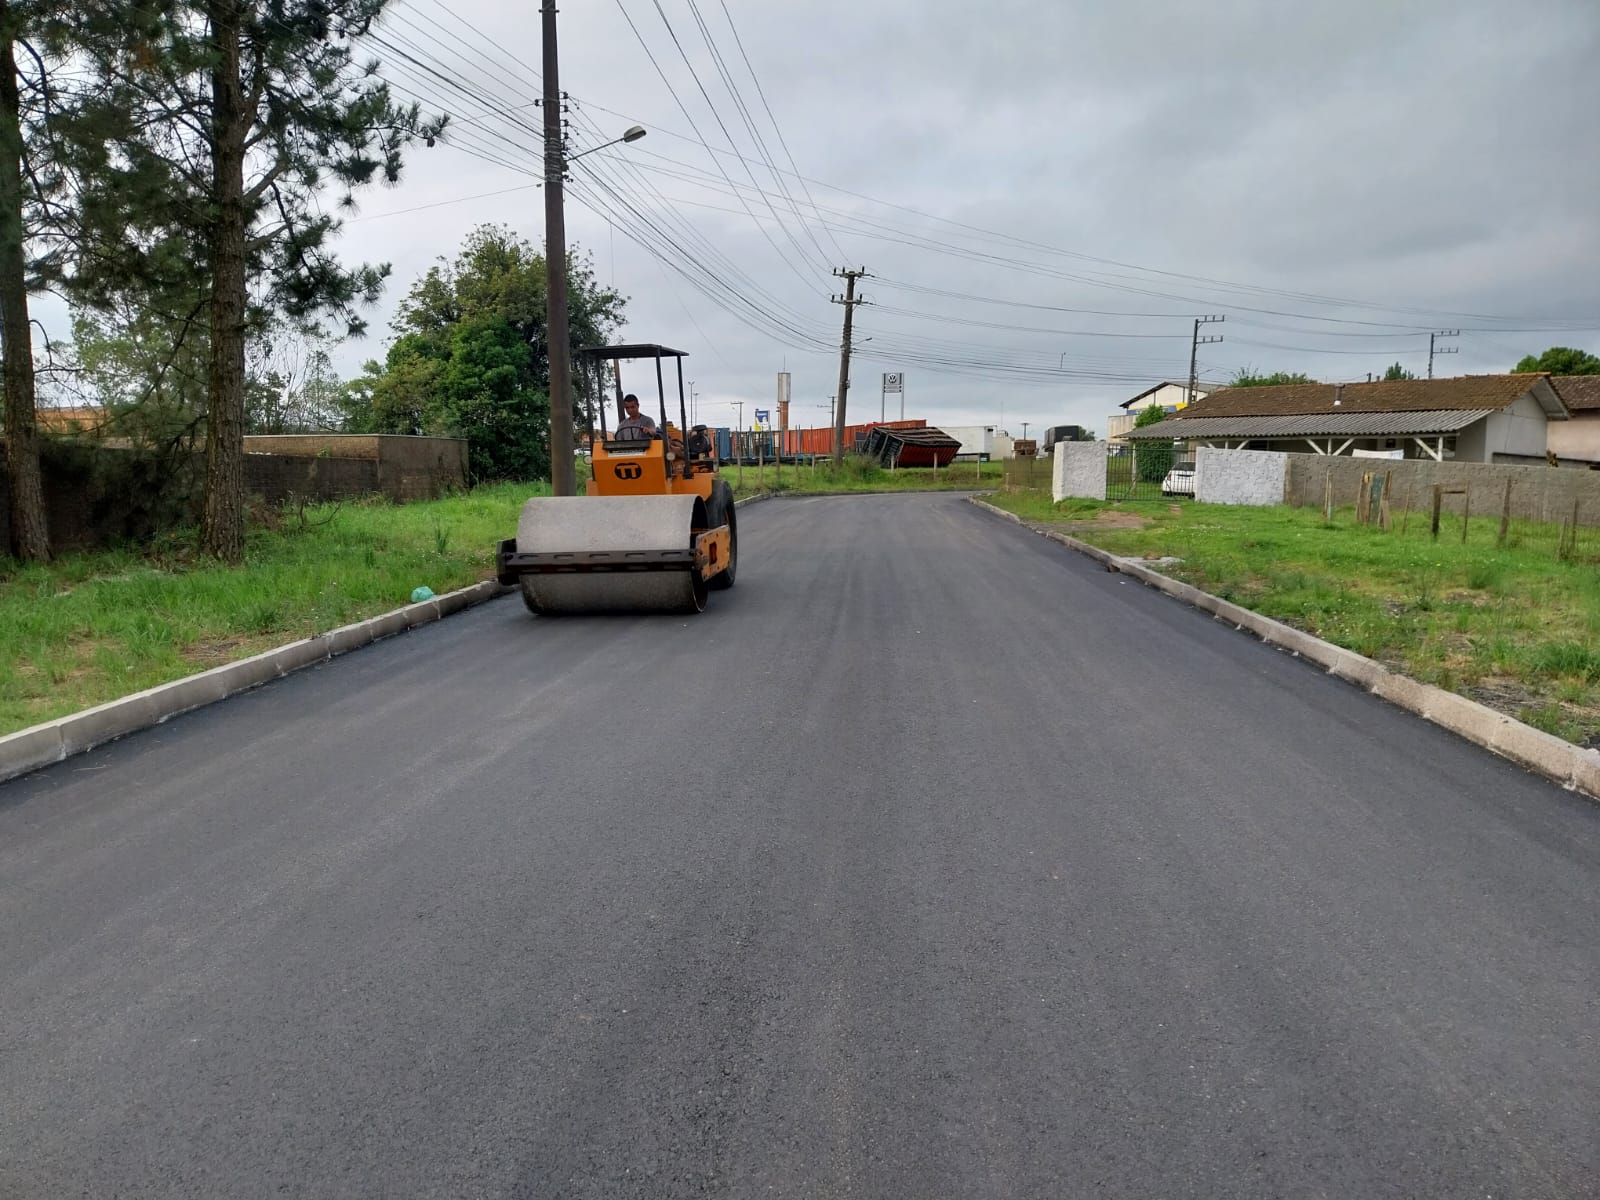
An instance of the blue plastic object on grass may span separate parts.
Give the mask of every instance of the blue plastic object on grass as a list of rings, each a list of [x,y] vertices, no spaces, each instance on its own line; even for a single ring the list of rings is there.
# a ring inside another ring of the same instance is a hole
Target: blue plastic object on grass
[[[410,598],[412,603],[420,603],[432,599],[435,595],[431,589],[425,585],[414,588]]]

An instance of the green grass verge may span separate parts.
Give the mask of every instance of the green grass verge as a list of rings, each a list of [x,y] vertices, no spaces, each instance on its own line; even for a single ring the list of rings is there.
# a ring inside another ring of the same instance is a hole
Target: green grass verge
[[[994,495],[991,502],[1033,523],[1060,523],[1077,538],[1120,556],[1175,557],[1183,561],[1162,566],[1162,572],[1389,665],[1417,679],[1453,690],[1578,744],[1600,745],[1600,573],[1593,557],[1557,558],[1557,533],[1525,525],[1506,547],[1497,547],[1498,518],[1472,519],[1463,545],[1457,516],[1453,534],[1433,542],[1423,521],[1411,520],[1404,533],[1356,525],[1352,509],[1338,510],[1329,524],[1319,509],[1257,508],[1176,502],[1118,504],[1076,500],[1053,505],[1045,492],[1019,491]]]
[[[821,493],[993,489],[1001,484],[1003,463],[997,462],[980,464],[962,463],[936,470],[919,468],[885,470],[868,458],[850,454],[837,471],[826,461],[804,466],[725,466],[720,471],[738,496],[766,493]]]
[[[263,512],[248,533],[246,565],[237,569],[194,561],[191,532],[174,533],[147,550],[68,555],[46,566],[25,566],[0,557],[0,733],[9,732],[401,606],[419,584],[441,593],[492,577],[497,540],[514,533],[521,504],[528,496],[549,493],[544,483],[484,487],[454,498],[398,506],[376,501]]]

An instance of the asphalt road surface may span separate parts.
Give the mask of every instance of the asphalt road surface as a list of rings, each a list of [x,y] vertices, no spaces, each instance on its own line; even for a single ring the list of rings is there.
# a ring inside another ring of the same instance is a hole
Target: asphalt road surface
[[[741,581],[700,617],[533,619],[508,597],[0,787],[0,1197],[126,1196],[1596,1197],[1600,1191],[1600,809],[1069,551],[947,495],[780,500],[742,510]]]

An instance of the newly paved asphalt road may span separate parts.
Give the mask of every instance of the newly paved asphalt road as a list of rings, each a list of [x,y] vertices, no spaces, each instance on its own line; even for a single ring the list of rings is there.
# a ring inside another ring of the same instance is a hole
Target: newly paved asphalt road
[[[1596,1197],[1600,1184],[1600,810],[1257,642],[950,496],[782,500],[743,510],[741,582],[700,617],[532,620],[511,597],[390,641],[0,788],[0,1197],[181,1196]]]

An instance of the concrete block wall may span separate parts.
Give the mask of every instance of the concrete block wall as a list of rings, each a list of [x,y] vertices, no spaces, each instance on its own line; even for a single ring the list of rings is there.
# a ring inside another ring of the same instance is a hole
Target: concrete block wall
[[[1106,499],[1107,465],[1107,444],[1099,442],[1057,442],[1052,449],[1053,465],[1052,494],[1055,502],[1070,497],[1102,500]]]
[[[1201,502],[1238,505],[1273,506],[1285,503],[1289,454],[1282,452],[1241,450],[1200,447],[1196,457],[1196,499]]]

